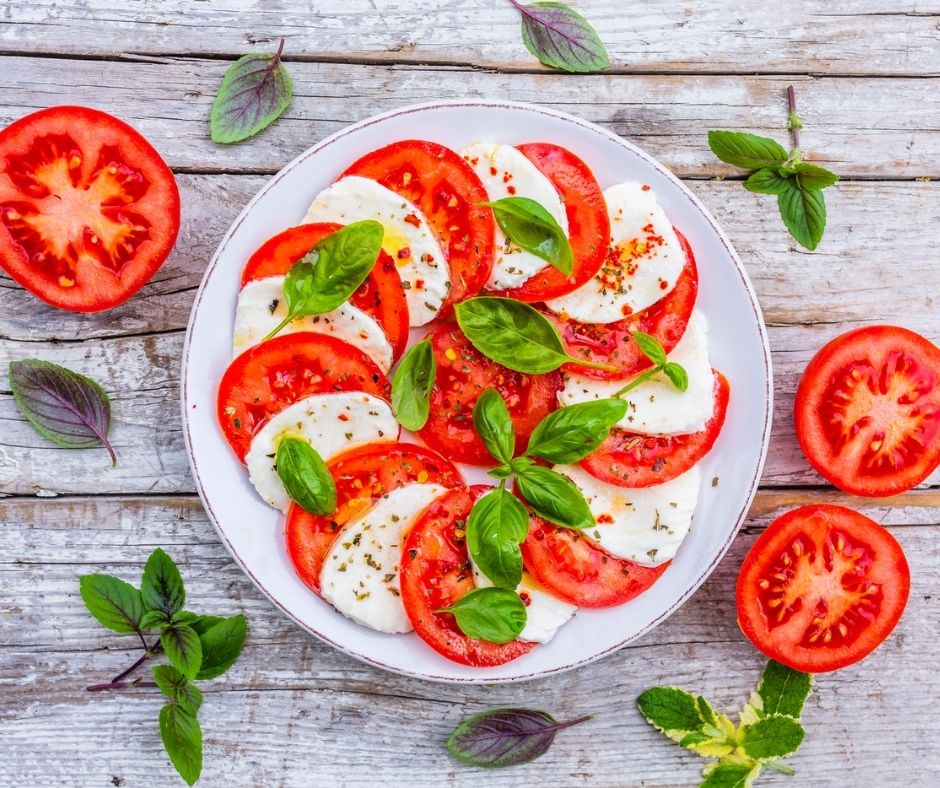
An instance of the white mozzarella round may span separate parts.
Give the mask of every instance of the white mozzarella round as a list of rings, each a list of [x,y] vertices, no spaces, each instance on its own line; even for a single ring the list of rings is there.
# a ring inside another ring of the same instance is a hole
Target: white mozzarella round
[[[412,627],[402,603],[399,573],[402,545],[414,521],[423,510],[447,490],[438,484],[411,484],[391,491],[364,514],[348,522],[337,535],[324,562],[320,575],[321,595],[341,613],[361,625],[386,633],[402,633],[411,631]]]
[[[278,335],[305,331],[331,335],[359,348],[374,360],[386,374],[393,363],[393,350],[381,325],[371,316],[348,302],[332,312],[295,319],[281,330]],[[283,292],[284,276],[272,276],[248,282],[239,293],[236,311],[233,348],[236,356],[260,342],[287,317],[287,307]]]
[[[366,220],[378,221],[384,228],[383,248],[395,262],[404,287],[411,326],[421,326],[433,320],[441,308],[450,288],[449,273],[446,258],[438,241],[422,212],[411,202],[373,180],[356,176],[347,176],[334,183],[317,196],[308,210],[304,222],[333,222],[343,224]]]
[[[559,465],[554,468],[565,475],[581,490],[597,523],[594,527],[582,530],[584,536],[610,554],[647,566],[656,566],[673,558],[690,528],[699,493],[701,476],[697,465],[667,483],[649,487],[630,489],[611,485],[597,479],[577,465]]]
[[[672,290],[685,264],[685,256],[671,223],[649,187],[637,182],[626,182],[607,189],[604,193],[611,225],[611,252],[597,275],[583,286],[564,296],[547,302],[547,306],[557,313],[564,313],[574,320],[592,323],[609,323],[619,321],[652,305]]]
[[[703,314],[695,310],[681,339],[669,355],[669,359],[683,366],[688,374],[688,389],[684,392],[679,391],[661,372],[623,396],[628,402],[627,414],[615,426],[627,431],[647,435],[679,435],[697,432],[703,429],[714,413],[714,374],[709,362],[707,343],[707,323]],[[566,374],[564,387],[558,395],[559,404],[565,406],[592,400],[609,398],[630,381],[602,381],[575,374]]]
[[[261,497],[272,506],[286,512],[291,501],[277,473],[275,458],[279,442],[284,436],[306,440],[325,461],[348,448],[372,442],[398,440],[399,427],[388,403],[382,399],[360,392],[345,392],[313,395],[299,400],[270,418],[253,437],[245,458],[250,480]]]
[[[490,143],[475,143],[464,148],[460,153],[480,178],[491,202],[510,196],[526,197],[540,203],[568,234],[567,216],[559,195],[552,183],[532,162],[513,146]],[[497,225],[495,235],[496,256],[487,287],[498,290],[518,287],[534,275],[548,266],[548,262],[509,241]]]

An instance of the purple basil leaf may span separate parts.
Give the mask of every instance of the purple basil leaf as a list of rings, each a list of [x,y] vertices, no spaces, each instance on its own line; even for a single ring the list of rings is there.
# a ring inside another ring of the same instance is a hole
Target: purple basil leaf
[[[210,119],[210,135],[213,142],[226,144],[238,142],[254,136],[273,122],[287,109],[292,97],[292,79],[280,59],[285,42],[282,38],[276,54],[254,53],[243,56],[226,72],[212,107]]]
[[[526,6],[515,0],[509,0],[522,13],[522,38],[527,49],[545,65],[565,71],[577,73],[590,73],[600,71],[610,65],[609,56],[603,43],[590,23],[578,12],[560,2],[537,2]]]
[[[38,359],[27,359],[9,362],[9,381],[17,405],[36,430],[46,438],[66,448],[85,448],[102,445],[107,449],[115,466],[116,455],[107,438],[111,422],[110,402],[106,391],[93,380],[56,364]]]
[[[543,755],[551,745],[557,731],[590,720],[590,715],[560,724],[546,712],[523,709],[497,709],[472,716],[460,724],[447,741],[447,748],[452,755],[465,763],[484,768],[499,768],[525,764]]]

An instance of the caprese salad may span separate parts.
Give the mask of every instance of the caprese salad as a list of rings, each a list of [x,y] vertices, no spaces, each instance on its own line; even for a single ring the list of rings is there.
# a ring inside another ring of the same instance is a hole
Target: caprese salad
[[[696,307],[698,277],[693,252],[644,182],[625,182],[602,190],[591,169],[572,152],[549,142],[512,145],[476,141],[458,152],[431,141],[405,140],[359,158],[312,200],[306,216],[262,245],[244,265],[235,315],[233,357],[217,391],[220,428],[262,500],[285,514],[283,537],[296,573],[312,592],[360,625],[391,634],[414,632],[441,655],[472,666],[502,665],[549,641],[579,608],[623,605],[651,586],[665,570],[690,530],[702,484],[699,464],[719,435],[730,399],[729,383],[708,361],[708,320]]]

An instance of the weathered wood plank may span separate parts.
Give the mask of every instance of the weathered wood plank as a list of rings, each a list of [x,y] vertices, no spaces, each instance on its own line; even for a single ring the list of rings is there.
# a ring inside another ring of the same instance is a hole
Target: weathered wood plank
[[[274,171],[310,145],[352,122],[389,109],[442,98],[508,99],[543,104],[593,121],[641,145],[680,175],[697,177],[736,172],[717,161],[706,145],[708,128],[741,128],[785,140],[786,85],[795,83],[804,124],[803,145],[811,157],[845,177],[886,178],[940,177],[940,96],[935,80],[919,78],[794,78],[738,76],[586,76],[576,80],[560,74],[507,74],[442,67],[393,67],[322,63],[290,63],[296,95],[284,117],[248,144],[223,146],[210,142],[207,123],[211,103],[228,61],[170,58],[156,63],[0,57],[0,126],[30,110],[60,103],[86,104],[116,112],[146,135],[175,167],[207,171]]]
[[[288,56],[372,62],[453,62],[508,69],[539,69],[539,65],[523,46],[519,34],[519,15],[509,4],[478,0],[442,4],[429,0],[401,3],[388,0],[315,0],[274,4],[258,0],[233,0],[225,5],[174,0],[129,4],[106,0],[59,4],[34,1],[5,3],[0,41],[1,51],[61,53],[92,56],[209,52],[231,56],[258,49],[273,49],[279,35],[288,39]],[[783,4],[769,0],[748,4],[746,11],[734,0],[678,5],[668,0],[653,0],[625,8],[619,0],[584,0],[576,4],[601,33],[617,71],[681,71],[722,72],[940,74],[937,22],[940,12],[935,2],[910,0],[903,9],[877,0],[862,0],[839,7],[813,0],[796,0]]]

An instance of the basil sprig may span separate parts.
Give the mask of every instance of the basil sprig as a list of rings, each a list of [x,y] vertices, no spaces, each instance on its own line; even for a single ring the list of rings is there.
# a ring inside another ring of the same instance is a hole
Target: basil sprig
[[[525,627],[527,617],[525,605],[515,592],[504,588],[489,587],[474,589],[463,596],[451,606],[435,611],[451,613],[455,618],[458,626],[463,633],[469,637],[494,643],[502,644],[515,640]]]
[[[557,329],[547,318],[530,305],[508,298],[485,296],[470,299],[455,305],[455,312],[460,328],[477,350],[488,358],[512,370],[526,374],[542,374],[555,370],[567,362],[593,368],[615,370],[613,366],[591,362],[569,356],[566,351]]]
[[[327,515],[336,511],[337,504],[335,483],[324,461],[310,444],[298,438],[284,437],[278,444],[276,455],[276,467],[278,475],[291,499],[306,511],[316,515]]]
[[[483,205],[493,209],[497,224],[508,238],[523,249],[543,259],[567,276],[571,274],[573,269],[573,253],[566,233],[553,216],[537,201],[524,197],[506,197]]]
[[[520,547],[528,532],[529,518],[526,508],[518,499],[503,487],[498,487],[479,499],[471,511],[466,524],[466,542],[468,550],[478,569],[499,587],[514,591],[522,580],[523,562]]]
[[[266,336],[265,340],[270,339],[297,318],[327,313],[338,308],[356,291],[370,273],[379,255],[384,234],[383,226],[376,221],[367,220],[352,223],[321,239],[310,252],[292,266],[284,280],[284,296],[288,312],[283,321]]]
[[[680,392],[685,392],[688,388],[688,375],[684,367],[677,363],[669,361],[665,350],[656,338],[643,332],[637,331],[631,334],[641,351],[652,362],[653,366],[635,378],[611,396],[618,399],[661,372],[662,372]]]
[[[436,373],[436,363],[432,350],[430,340],[425,339],[411,347],[399,363],[392,380],[392,407],[399,424],[415,432],[424,426],[429,416],[430,394],[434,384]]]

